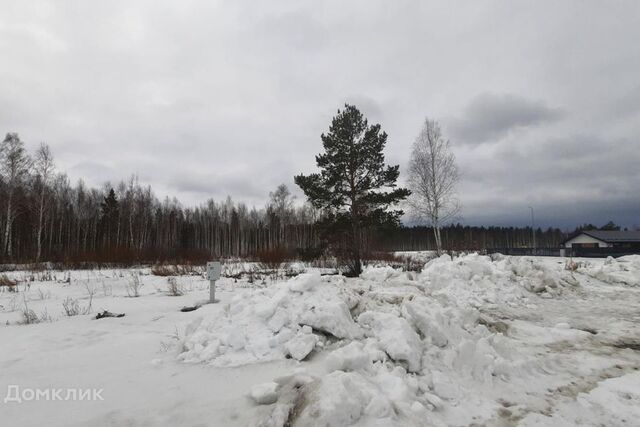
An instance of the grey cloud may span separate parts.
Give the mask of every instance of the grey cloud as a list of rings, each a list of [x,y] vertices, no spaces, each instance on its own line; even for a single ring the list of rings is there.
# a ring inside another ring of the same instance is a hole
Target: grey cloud
[[[275,189],[278,185],[283,183],[297,194],[294,188],[293,175],[290,171],[295,169],[286,158],[278,161],[272,161],[259,162],[250,169],[223,172],[193,171],[187,174],[173,174],[163,179],[159,177],[153,178],[161,181],[168,191],[181,195],[189,194],[193,199],[201,201],[211,198],[219,201],[229,195],[238,201],[244,202],[249,205],[262,206],[265,202],[269,192]]]
[[[248,179],[236,176],[212,175],[189,174],[174,177],[170,182],[170,186],[176,191],[180,193],[196,193],[203,199],[214,198],[219,199],[229,195],[233,196],[237,194],[241,194],[247,198],[258,198],[262,196],[263,191],[260,186]]]
[[[445,132],[452,142],[464,176],[459,194],[465,208],[465,222],[519,221],[522,205],[533,204],[541,210],[560,212],[553,221],[580,222],[618,211],[621,218],[634,207],[637,157],[640,59],[639,3],[610,4],[570,1],[558,9],[552,0],[522,4],[484,2],[473,8],[447,3],[366,0],[313,2],[217,2],[99,1],[65,2],[41,0],[35,8],[30,2],[0,2],[0,134],[17,131],[32,149],[43,140],[51,145],[59,170],[67,170],[71,179],[85,178],[87,183],[123,179],[135,173],[160,196],[177,196],[186,206],[231,194],[234,199],[261,206],[275,186],[284,181],[303,200],[292,176],[315,170],[314,156],[321,151],[320,134],[326,131],[335,112],[346,102],[358,104],[371,122],[379,122],[389,135],[386,157],[404,173],[412,143],[425,116],[440,118]]]
[[[107,181],[114,181],[126,178],[127,177],[121,175],[118,171],[107,165],[101,163],[90,161],[84,161],[70,167],[67,171],[71,176],[83,179],[88,184],[92,186],[98,186]]]
[[[634,196],[640,186],[640,153],[632,139],[606,139],[601,137],[578,134],[560,138],[550,137],[542,141],[503,141],[492,153],[491,162],[472,168],[465,162],[462,168],[471,169],[463,185],[463,193],[467,202],[464,208],[466,220],[482,223],[492,215],[498,223],[526,223],[527,206],[534,205],[540,224],[563,226],[584,222],[603,223],[611,219],[627,225],[640,223],[640,199]]]
[[[615,117],[626,117],[635,115],[640,113],[640,86],[638,86],[633,89],[626,91],[610,105],[611,116]]]
[[[352,95],[347,97],[345,102],[354,105],[363,112],[369,121],[370,124],[372,124],[380,122],[384,122],[383,109],[379,102],[371,97],[366,95],[361,94],[359,95]],[[342,105],[340,108],[342,109]]]
[[[469,143],[480,143],[490,141],[498,141],[515,129],[531,127],[561,119],[564,114],[560,109],[548,107],[545,103],[528,99],[517,95],[507,94],[500,95],[485,93],[474,98],[465,109],[462,117],[451,119],[449,123],[449,129],[453,138],[457,141]]]

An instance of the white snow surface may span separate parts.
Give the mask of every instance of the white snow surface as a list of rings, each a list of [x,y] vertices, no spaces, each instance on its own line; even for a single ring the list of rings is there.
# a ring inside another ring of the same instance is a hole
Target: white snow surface
[[[182,314],[178,308],[207,298],[207,283],[202,276],[178,277],[186,295],[171,298],[163,289],[167,280],[140,270],[143,287],[139,299],[126,296],[127,271],[67,272],[29,282],[24,271],[8,274],[25,280],[18,293],[0,292],[0,338],[4,347],[0,361],[6,383],[30,387],[104,387],[104,402],[0,402],[0,418],[9,425],[90,425],[413,426],[600,426],[634,426],[640,417],[640,255],[606,260],[577,260],[575,271],[566,268],[563,258],[484,256],[474,254],[456,257],[417,254],[413,259],[428,259],[421,273],[406,272],[386,266],[367,268],[360,278],[348,279],[336,274],[323,276],[314,268],[289,280],[249,283],[247,279],[222,279],[218,282],[220,303]],[[94,308],[128,313],[124,318],[94,320],[88,315],[62,317],[60,303],[69,295],[87,304],[87,287],[99,289],[91,302]],[[18,325],[23,298],[35,312],[59,313],[48,321],[33,325]],[[70,409],[77,415],[73,422],[67,417]]]

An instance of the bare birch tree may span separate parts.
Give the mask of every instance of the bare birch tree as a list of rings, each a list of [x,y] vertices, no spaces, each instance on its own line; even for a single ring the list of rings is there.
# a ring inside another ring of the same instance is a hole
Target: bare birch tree
[[[39,262],[42,252],[42,234],[44,221],[44,217],[46,205],[46,196],[52,178],[54,173],[54,167],[53,156],[48,145],[42,143],[36,153],[34,164],[34,171],[40,185],[38,199],[38,210],[37,243],[36,262]]]
[[[274,192],[270,192],[269,195],[270,200],[268,208],[276,214],[282,224],[287,224],[291,222],[294,209],[294,204],[295,196],[293,196],[285,184],[280,184]]]
[[[30,159],[24,147],[24,143],[20,139],[17,133],[8,133],[0,146],[0,171],[6,184],[7,190],[6,213],[6,221],[4,233],[4,245],[3,252],[12,257],[12,227],[16,212],[16,207],[14,201],[14,197],[17,189],[23,184],[29,173]]]
[[[409,202],[412,211],[420,220],[426,220],[433,229],[438,253],[442,252],[441,226],[455,217],[460,212],[460,205],[456,195],[456,187],[460,177],[454,154],[451,151],[449,141],[443,138],[439,125],[436,121],[427,119],[414,143],[408,170],[409,170],[408,185],[412,193]]]

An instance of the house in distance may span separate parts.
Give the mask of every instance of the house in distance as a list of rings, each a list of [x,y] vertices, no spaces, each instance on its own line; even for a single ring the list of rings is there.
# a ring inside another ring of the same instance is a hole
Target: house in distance
[[[640,250],[640,231],[600,230],[589,230],[583,231],[577,234],[563,242],[563,247],[568,249],[599,248],[618,248],[624,250]]]

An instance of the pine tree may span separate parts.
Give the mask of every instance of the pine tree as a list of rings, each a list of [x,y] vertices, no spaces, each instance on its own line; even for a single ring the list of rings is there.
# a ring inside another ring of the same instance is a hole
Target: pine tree
[[[617,225],[612,221],[610,221],[604,225],[600,228],[600,230],[613,231],[618,231],[622,228],[621,227]]]
[[[113,235],[115,231],[119,217],[119,205],[113,188],[111,188],[107,196],[106,196],[101,204],[101,216],[100,220],[104,234],[107,246],[111,245]]]
[[[350,274],[359,275],[362,270],[363,242],[363,231],[378,227],[398,224],[403,211],[390,209],[408,196],[410,192],[403,188],[395,188],[399,173],[399,166],[386,166],[383,152],[387,139],[387,135],[378,124],[370,126],[360,111],[354,106],[346,104],[344,109],[334,117],[328,133],[321,136],[325,152],[316,156],[316,162],[321,171],[307,176],[299,175],[295,177],[295,182],[303,191],[313,206],[324,211],[324,229],[328,236],[336,242],[342,242],[345,259],[350,262]]]

